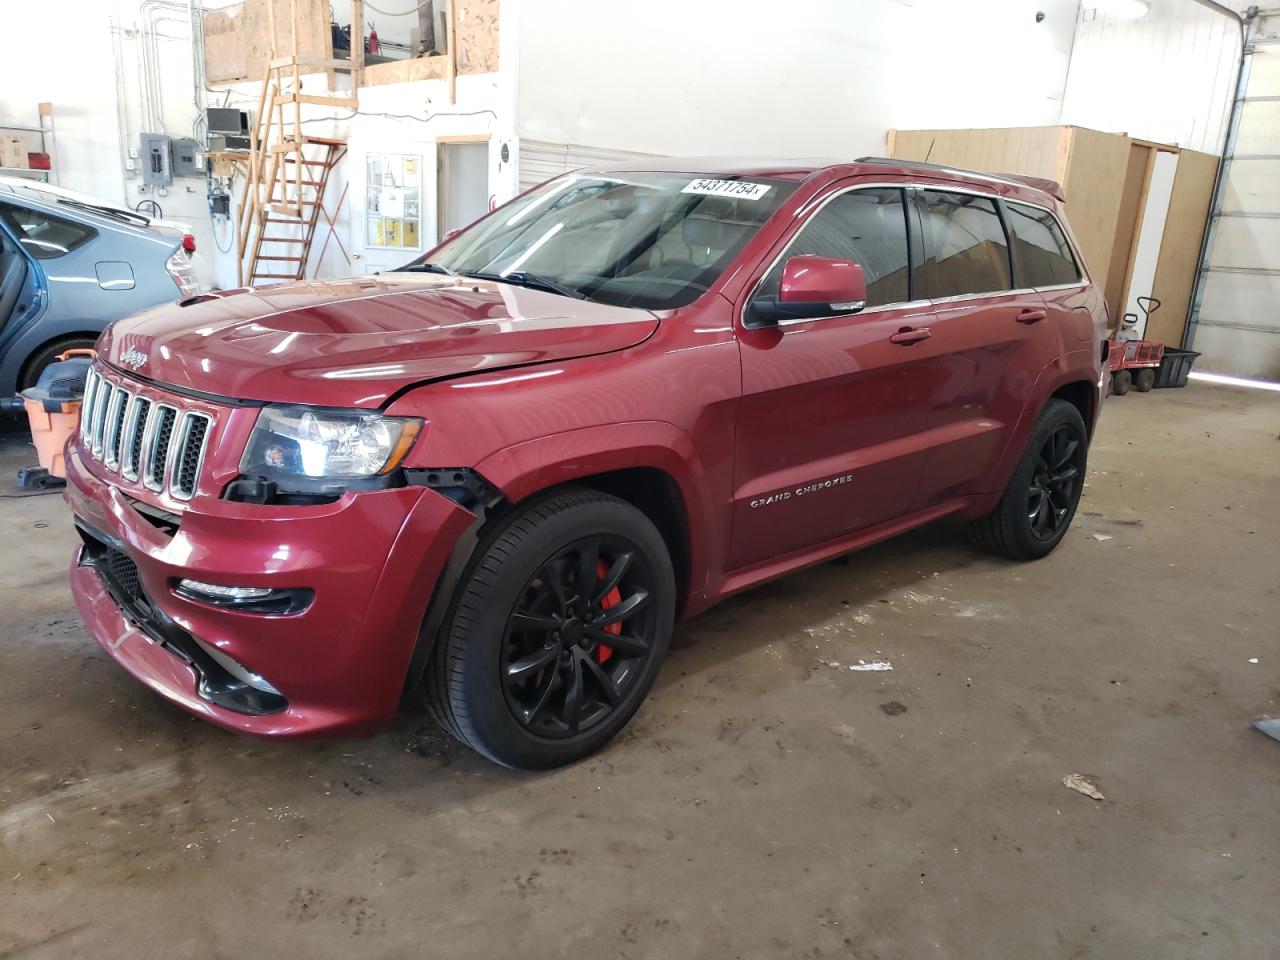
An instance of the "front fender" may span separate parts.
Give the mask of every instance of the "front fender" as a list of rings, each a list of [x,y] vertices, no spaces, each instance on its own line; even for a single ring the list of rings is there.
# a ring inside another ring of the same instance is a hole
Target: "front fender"
[[[728,511],[713,501],[704,465],[689,435],[666,421],[633,421],[583,428],[520,442],[490,454],[475,466],[476,471],[514,503],[549,488],[604,473],[635,468],[657,469],[671,478],[679,491],[688,527],[689,597],[691,602],[708,584],[710,557],[723,556],[728,541]]]

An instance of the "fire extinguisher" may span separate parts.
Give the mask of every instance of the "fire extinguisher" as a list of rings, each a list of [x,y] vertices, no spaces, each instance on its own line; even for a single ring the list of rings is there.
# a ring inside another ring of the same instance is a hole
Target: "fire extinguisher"
[[[366,44],[366,53],[372,55],[380,55],[380,44],[376,30],[372,22],[369,23],[370,29]]]

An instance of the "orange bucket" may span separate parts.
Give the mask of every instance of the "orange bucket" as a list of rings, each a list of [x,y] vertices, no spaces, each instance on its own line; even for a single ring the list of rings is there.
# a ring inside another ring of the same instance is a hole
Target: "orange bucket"
[[[64,448],[68,439],[77,430],[82,402],[83,379],[80,384],[81,398],[71,398],[58,395],[68,391],[58,389],[58,381],[54,379],[53,386],[43,386],[45,378],[42,374],[42,384],[21,392],[40,466],[52,477],[66,478]],[[57,360],[64,361],[74,356],[96,356],[93,350],[75,349],[59,355]]]

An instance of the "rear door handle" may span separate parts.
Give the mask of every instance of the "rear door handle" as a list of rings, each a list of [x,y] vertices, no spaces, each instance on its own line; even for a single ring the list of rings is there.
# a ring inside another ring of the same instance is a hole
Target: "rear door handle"
[[[925,327],[919,328],[903,328],[898,332],[890,336],[889,340],[893,343],[903,345],[909,345],[927,339],[932,336],[930,328]]]
[[[1016,317],[1016,321],[1023,324],[1032,324],[1045,319],[1046,315],[1045,310],[1036,308],[1028,308],[1019,312]]]

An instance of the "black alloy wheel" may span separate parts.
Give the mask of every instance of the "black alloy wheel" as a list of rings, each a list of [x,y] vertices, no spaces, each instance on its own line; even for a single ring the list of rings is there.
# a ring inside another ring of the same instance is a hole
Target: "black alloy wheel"
[[[550,492],[497,517],[483,534],[449,599],[449,610],[432,650],[421,687],[428,707],[448,733],[492,760],[517,769],[545,769],[568,764],[591,754],[618,732],[638,710],[653,683],[669,644],[676,608],[675,573],[667,542],[651,518],[631,503],[601,491],[569,487]]]
[[[1028,491],[1027,514],[1033,536],[1038,540],[1047,542],[1057,538],[1078,499],[1078,486],[1082,482],[1083,464],[1083,444],[1074,435],[1074,429],[1065,423],[1052,432],[1041,447]]]
[[[554,739],[571,737],[601,724],[623,702],[631,685],[643,674],[655,650],[656,619],[649,604],[654,580],[636,546],[618,537],[588,537],[561,550],[544,563],[526,585],[507,623],[501,660],[502,683],[506,701],[517,721],[534,735]]]
[[[1021,458],[1015,468],[996,507],[988,514],[973,521],[969,529],[975,542],[989,551],[1016,560],[1035,560],[1048,555],[1064,537],[1070,526],[1081,497],[1086,473],[1088,434],[1081,411],[1065,400],[1053,398],[1046,404],[1029,436]]]

